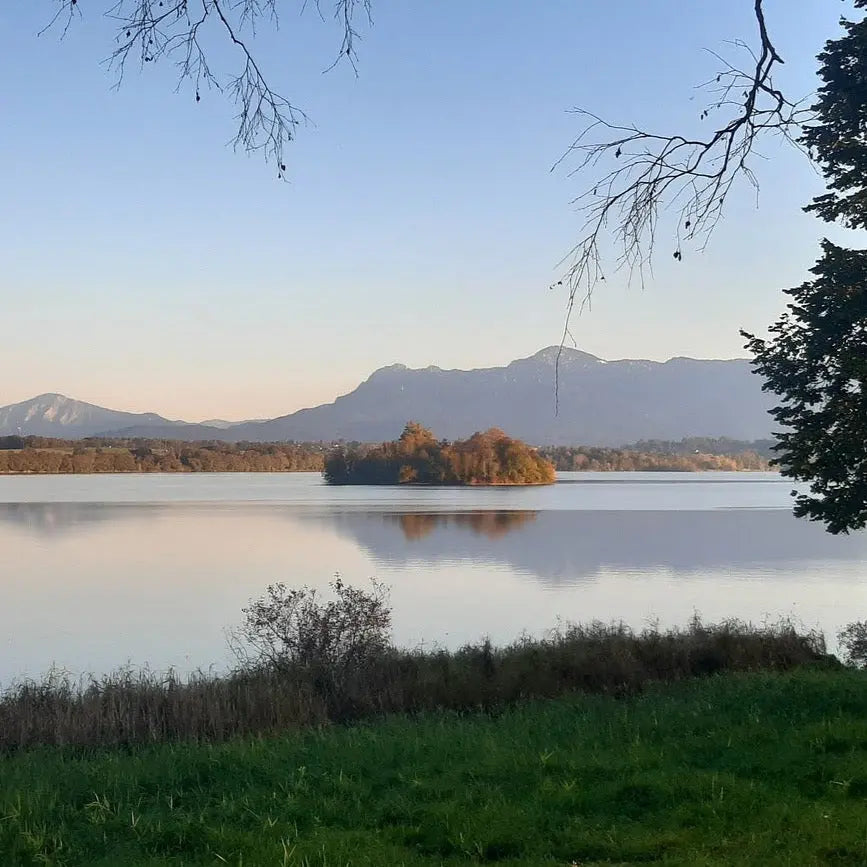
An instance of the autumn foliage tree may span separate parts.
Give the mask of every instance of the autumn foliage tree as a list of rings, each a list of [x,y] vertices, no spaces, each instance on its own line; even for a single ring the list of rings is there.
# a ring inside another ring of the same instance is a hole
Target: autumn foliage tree
[[[331,484],[424,484],[445,485],[550,484],[556,479],[553,465],[524,443],[509,437],[501,430],[493,429],[475,434],[467,440],[454,442],[438,441],[432,432],[415,422],[409,422],[398,440],[367,448],[350,449],[338,448],[326,459],[324,477]]]

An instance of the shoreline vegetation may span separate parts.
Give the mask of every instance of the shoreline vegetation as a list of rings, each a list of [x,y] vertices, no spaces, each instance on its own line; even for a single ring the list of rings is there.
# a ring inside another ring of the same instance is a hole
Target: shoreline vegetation
[[[552,699],[576,692],[632,696],[651,684],[735,671],[784,671],[804,665],[841,665],[827,653],[822,633],[798,630],[788,621],[757,626],[733,620],[706,626],[696,614],[686,628],[633,630],[622,623],[564,624],[537,639],[526,635],[506,647],[494,647],[488,639],[456,649],[401,649],[391,642],[391,610],[387,588],[372,579],[369,590],[348,585],[337,575],[325,597],[315,589],[275,584],[243,610],[243,621],[226,635],[237,665],[224,674],[201,671],[185,678],[174,673],[126,668],[101,677],[74,678],[57,670],[38,680],[24,680],[0,690],[0,754],[47,746],[91,748],[183,741],[221,741],[240,736],[266,736],[314,727],[355,722],[391,714],[415,714],[438,711],[495,711],[530,699]],[[858,653],[866,632],[857,630],[846,640]]]
[[[649,628],[637,633],[623,624],[568,625],[537,639],[525,637],[505,647],[495,647],[487,640],[452,651],[399,649],[361,630],[350,640],[345,635],[326,648],[320,639],[328,627],[319,622],[305,649],[292,651],[283,643],[275,653],[258,653],[223,675],[200,671],[184,678],[176,673],[122,668],[106,675],[75,678],[58,669],[37,680],[22,680],[0,690],[0,756],[46,747],[96,749],[179,742],[214,743],[241,737],[266,737],[328,726],[359,723],[397,714],[497,712],[531,700],[553,699],[577,693],[625,697],[639,694],[653,685],[735,672],[783,672],[805,666],[843,668],[837,660],[826,653],[823,636],[815,632],[801,633],[788,623],[758,627],[733,620],[708,626],[696,618],[687,627],[664,630]]]
[[[361,443],[237,443],[209,441],[190,442],[155,439],[88,438],[80,440],[66,440],[29,436],[0,436],[0,475],[130,473],[264,472],[323,472],[327,458],[336,448],[352,451],[368,450],[375,447]],[[540,457],[554,464],[556,471],[647,471],[670,472],[719,471],[768,471],[771,441],[748,442],[723,439],[691,438],[676,442],[648,441],[621,448],[569,446],[541,447],[536,451]]]
[[[475,434],[466,440],[438,440],[430,430],[415,422],[409,422],[398,440],[371,447],[336,448],[326,458],[323,476],[330,485],[402,485],[407,484],[445,486],[513,486],[548,485],[556,481],[555,465],[539,455],[538,451],[494,428]]]
[[[867,793],[867,697],[863,672],[847,669],[825,651],[824,637],[784,622],[758,627],[735,621],[705,626],[697,616],[683,629],[633,631],[621,623],[562,626],[541,639],[523,638],[501,649],[485,641],[455,650],[401,650],[390,642],[391,613],[386,590],[374,581],[370,592],[347,586],[337,577],[326,600],[313,590],[276,584],[244,610],[244,621],[230,636],[238,667],[223,676],[202,673],[188,677],[128,670],[78,683],[58,673],[0,691],[0,863],[25,865],[264,864],[327,867],[331,865],[585,864],[657,861],[716,864],[789,862],[862,863],[864,849],[863,799]],[[867,624],[853,624],[843,643],[862,662]]]

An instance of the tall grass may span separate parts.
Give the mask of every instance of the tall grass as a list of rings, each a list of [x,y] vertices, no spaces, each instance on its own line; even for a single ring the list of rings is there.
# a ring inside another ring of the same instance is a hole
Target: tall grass
[[[674,681],[726,671],[785,670],[826,658],[823,636],[814,632],[800,633],[788,622],[758,628],[735,620],[707,626],[696,619],[685,628],[664,630],[653,628],[637,632],[620,623],[562,627],[541,639],[525,638],[500,649],[486,641],[454,651],[406,651],[387,645],[351,657],[351,661],[284,656],[276,662],[258,657],[223,676],[201,673],[189,677],[123,669],[104,677],[78,681],[56,672],[39,681],[22,681],[0,694],[0,750],[7,753],[42,745],[97,747],[180,741],[221,741],[240,735],[263,735],[398,712],[496,710],[526,699],[551,698],[574,692],[626,695],[638,693],[650,682]]]

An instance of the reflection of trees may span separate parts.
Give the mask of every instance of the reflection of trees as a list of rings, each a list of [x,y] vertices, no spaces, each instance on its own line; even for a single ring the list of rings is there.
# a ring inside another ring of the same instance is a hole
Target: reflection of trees
[[[608,570],[635,572],[663,569],[676,574],[701,572],[713,577],[722,570],[803,574],[815,567],[818,581],[825,563],[867,563],[867,531],[842,537],[828,535],[820,525],[794,519],[788,510],[746,509],[691,511],[664,511],[476,510],[456,513],[404,512],[331,507],[321,510],[305,505],[190,503],[155,504],[61,503],[0,503],[0,531],[8,545],[19,532],[39,538],[82,534],[121,521],[137,520],[143,546],[151,543],[150,521],[168,516],[184,521],[191,534],[204,526],[209,533],[215,515],[226,510],[251,521],[255,515],[280,516],[299,529],[288,542],[281,530],[273,540],[274,549],[296,548],[305,552],[304,532],[309,525],[336,531],[386,567],[416,568],[459,563],[504,567],[557,584],[597,576]]]
[[[499,512],[480,520],[481,512],[406,515],[357,511],[334,513],[331,520],[340,534],[353,540],[387,567],[415,568],[450,563],[490,564],[537,576],[545,582],[558,583],[593,578],[609,570],[644,573],[649,570],[667,570],[677,574],[701,572],[713,577],[723,571],[764,571],[802,575],[815,566],[818,580],[825,563],[867,562],[867,533],[854,533],[844,538],[828,535],[821,526],[794,519],[788,510],[736,509],[696,511],[590,511],[544,510],[533,512]],[[506,526],[499,536],[479,529],[483,525],[496,526],[495,514],[510,522],[509,514],[522,516]],[[521,524],[520,532],[510,532]]]
[[[55,535],[96,523],[111,520],[117,510],[112,510],[92,504],[68,503],[2,503],[0,507],[0,524],[10,524],[40,535]]]
[[[55,536],[80,531],[126,518],[140,517],[144,514],[155,514],[169,507],[147,504],[66,502],[52,503],[0,503],[0,528],[6,525],[40,536]]]
[[[519,527],[535,520],[538,514],[536,511],[484,511],[446,514],[442,513],[407,513],[390,516],[398,522],[406,539],[411,541],[425,538],[438,526],[447,527],[451,526],[469,529],[474,533],[493,539],[499,538]]]

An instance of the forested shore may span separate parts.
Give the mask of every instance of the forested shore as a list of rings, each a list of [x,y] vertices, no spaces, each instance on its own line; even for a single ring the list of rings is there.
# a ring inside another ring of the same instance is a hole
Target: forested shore
[[[645,471],[668,472],[724,471],[761,471],[769,469],[769,460],[752,449],[731,454],[646,452],[628,449],[580,447],[549,447],[539,449],[539,454],[553,463],[558,471]]]
[[[94,438],[70,441],[37,437],[0,437],[0,474],[76,474],[121,473],[258,472],[322,472],[328,446],[320,444],[194,442],[136,439],[132,440]]]
[[[323,472],[327,457],[337,449],[366,455],[379,446],[356,443],[234,443],[215,441],[186,442],[155,439],[119,439],[91,438],[80,440],[68,440],[29,436],[0,436],[0,474],[62,474],[176,472]],[[696,439],[677,442],[651,441],[621,448],[574,446],[541,447],[537,451],[539,457],[552,463],[557,471],[760,471],[769,469],[769,453],[765,444],[724,440]]]

